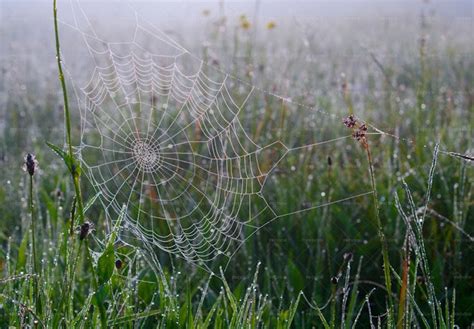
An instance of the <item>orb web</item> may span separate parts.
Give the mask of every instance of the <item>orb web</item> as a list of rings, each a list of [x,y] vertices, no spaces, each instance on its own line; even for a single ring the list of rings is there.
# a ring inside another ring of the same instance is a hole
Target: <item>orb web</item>
[[[136,19],[133,34],[117,42],[108,41],[97,34],[78,2],[73,2],[74,21],[64,25],[79,33],[91,60],[92,69],[86,83],[74,89],[81,109],[81,140],[77,150],[89,181],[98,192],[109,218],[114,221],[125,207],[122,235],[132,234],[139,240],[196,264],[206,267],[209,262],[219,257],[230,260],[240,247],[261,228],[279,218],[295,216],[300,213],[363,196],[373,192],[369,187],[362,191],[351,192],[347,197],[337,200],[324,199],[324,193],[309,204],[280,207],[275,196],[282,172],[290,183],[296,162],[321,147],[335,147],[352,139],[351,135],[329,134],[324,131],[327,120],[342,126],[340,118],[315,108],[312,116],[317,116],[320,124],[313,127],[314,133],[321,132],[316,140],[295,141],[291,137],[291,131],[265,132],[256,123],[255,111],[250,109],[263,98],[272,97],[281,108],[291,105],[292,100],[265,91],[232,75],[208,65],[147,22]],[[75,75],[70,73],[73,84],[77,85]],[[257,112],[261,120],[267,120]]]

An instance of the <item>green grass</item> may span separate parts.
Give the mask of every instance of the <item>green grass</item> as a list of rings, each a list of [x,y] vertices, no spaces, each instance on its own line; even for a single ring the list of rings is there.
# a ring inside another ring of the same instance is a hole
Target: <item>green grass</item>
[[[113,224],[107,221],[100,199],[81,172],[73,148],[79,136],[79,114],[74,103],[68,104],[66,93],[72,94],[67,78],[57,81],[57,74],[43,71],[45,84],[32,86],[24,97],[7,97],[1,114],[7,126],[2,130],[0,183],[0,244],[0,327],[90,328],[101,327],[128,328],[336,328],[398,327],[449,328],[470,326],[474,317],[473,250],[473,161],[449,152],[473,156],[474,64],[466,31],[459,27],[445,28],[444,20],[415,20],[410,29],[387,28],[372,36],[369,43],[391,48],[396,57],[381,56],[377,46],[370,50],[351,44],[352,37],[357,35],[349,23],[332,26],[344,42],[325,39],[315,26],[286,28],[285,21],[270,30],[259,30],[260,38],[253,38],[254,23],[247,29],[235,22],[211,16],[191,48],[209,62],[274,94],[291,96],[293,102],[283,102],[280,98],[256,91],[241,118],[249,135],[262,144],[279,139],[287,145],[296,146],[352,134],[340,120],[352,113],[388,134],[369,134],[365,143],[350,138],[297,152],[290,152],[280,166],[296,170],[281,171],[265,185],[265,195],[280,215],[297,211],[310,204],[331,204],[274,220],[248,239],[226,268],[219,260],[209,263],[214,275],[132,237],[121,227],[125,209],[115,215]],[[41,169],[31,176],[21,170],[21,163],[27,152],[36,154]],[[80,231],[86,221],[93,223],[95,228],[81,238]],[[332,202],[371,190],[377,192],[342,202]],[[65,134],[51,125],[65,120]],[[336,118],[313,111],[313,106],[335,114]],[[57,54],[67,46],[56,43]],[[65,150],[52,144],[60,144],[65,136]],[[12,95],[21,88],[12,83]],[[59,55],[56,61],[60,71],[62,63]],[[451,37],[436,41],[444,33]],[[60,24],[56,36],[62,32]]]

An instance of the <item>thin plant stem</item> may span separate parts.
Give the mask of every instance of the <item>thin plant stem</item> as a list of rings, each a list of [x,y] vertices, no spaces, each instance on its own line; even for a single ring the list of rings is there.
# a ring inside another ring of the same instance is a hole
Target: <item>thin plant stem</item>
[[[388,294],[389,311],[388,316],[389,324],[391,325],[393,313],[393,307],[392,288],[390,272],[390,264],[389,259],[387,242],[383,230],[382,223],[380,217],[380,206],[378,200],[378,195],[376,186],[374,170],[372,157],[368,141],[366,141],[364,145],[366,151],[369,164],[369,170],[371,182],[373,193],[372,193],[374,202],[375,212],[375,216],[378,234],[382,247],[383,266],[385,283]]]
[[[33,177],[34,176],[30,175],[29,188],[29,206],[31,222],[30,222],[32,241],[32,245],[33,269],[36,275],[37,273],[38,275],[37,260],[36,248],[35,237],[35,223],[34,212],[33,191]]]
[[[332,284],[331,290],[332,298],[331,305],[331,309],[330,314],[331,312],[330,328],[333,329],[335,328],[336,322],[335,324],[336,318],[336,304],[337,292],[337,288],[336,284]]]
[[[62,66],[62,62],[60,48],[59,31],[58,27],[57,14],[57,0],[53,0],[53,7],[54,23],[55,33],[56,55],[59,77],[63,94],[64,110],[64,117],[66,132],[66,142],[70,159],[74,159],[74,155],[72,147],[71,132],[71,123],[69,106],[68,99],[67,89],[63,71]],[[77,200],[78,215],[79,217],[80,223],[84,222],[83,203],[81,193],[79,174],[73,162],[70,169],[73,179],[74,187]],[[71,227],[74,227],[74,218],[71,218]]]
[[[80,224],[84,223],[84,210],[80,182],[80,173],[75,164],[71,136],[71,122],[68,98],[67,89],[62,66],[60,47],[59,32],[57,16],[57,0],[53,0],[53,10],[55,34],[56,56],[60,83],[62,88],[64,105],[64,117],[66,132],[66,142],[68,147],[70,171],[73,181],[77,206],[77,211]],[[86,239],[85,248],[86,256],[91,271],[93,286],[96,292],[98,288],[98,283],[89,248],[88,242]],[[76,261],[69,265],[69,259],[67,259],[67,263],[70,269],[68,280],[72,280],[75,269]],[[104,305],[99,305],[100,314],[102,326],[106,323]],[[74,226],[74,216],[71,216],[70,231],[72,234]],[[70,235],[71,243],[73,243],[75,235]],[[70,251],[66,251],[66,257],[69,258],[69,252]],[[67,287],[71,286],[72,282],[68,282]],[[78,252],[80,251],[81,242]],[[65,300],[69,303],[68,298]],[[67,290],[66,293],[70,293]]]
[[[30,218],[31,222],[30,222],[32,242],[32,247],[33,269],[35,276],[33,284],[33,292],[36,308],[36,312],[40,312],[40,305],[38,291],[38,265],[37,260],[36,243],[35,238],[36,234],[35,225],[36,225],[34,205],[33,198],[33,175],[29,175],[29,202]]]

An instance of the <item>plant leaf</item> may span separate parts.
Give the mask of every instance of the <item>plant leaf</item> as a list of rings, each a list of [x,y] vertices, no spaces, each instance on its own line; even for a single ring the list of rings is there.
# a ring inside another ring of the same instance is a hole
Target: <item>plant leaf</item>
[[[60,158],[62,158],[67,167],[71,174],[75,177],[80,175],[81,169],[79,165],[76,160],[72,157],[60,147],[56,145],[49,142],[45,142],[51,150],[57,154]]]
[[[102,193],[100,190],[97,194],[96,194],[85,204],[83,212],[86,213],[94,203],[97,199]]]
[[[101,285],[109,281],[113,273],[115,264],[115,257],[113,243],[108,243],[106,248],[100,256],[98,260],[97,267],[98,284]]]
[[[19,247],[18,254],[18,258],[16,266],[17,271],[19,272],[25,269],[26,263],[26,258],[27,246],[28,238],[29,234],[24,234],[23,238]]]

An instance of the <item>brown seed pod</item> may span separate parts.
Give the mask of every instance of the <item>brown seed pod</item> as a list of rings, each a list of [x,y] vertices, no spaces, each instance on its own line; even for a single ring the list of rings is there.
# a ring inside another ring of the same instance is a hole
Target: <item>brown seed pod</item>
[[[119,259],[118,258],[115,262],[115,266],[117,270],[120,270],[122,268],[123,264],[123,262]]]
[[[94,224],[88,221],[85,222],[79,226],[78,227],[76,230],[79,234],[79,238],[80,240],[84,240],[93,230],[94,228]]]

